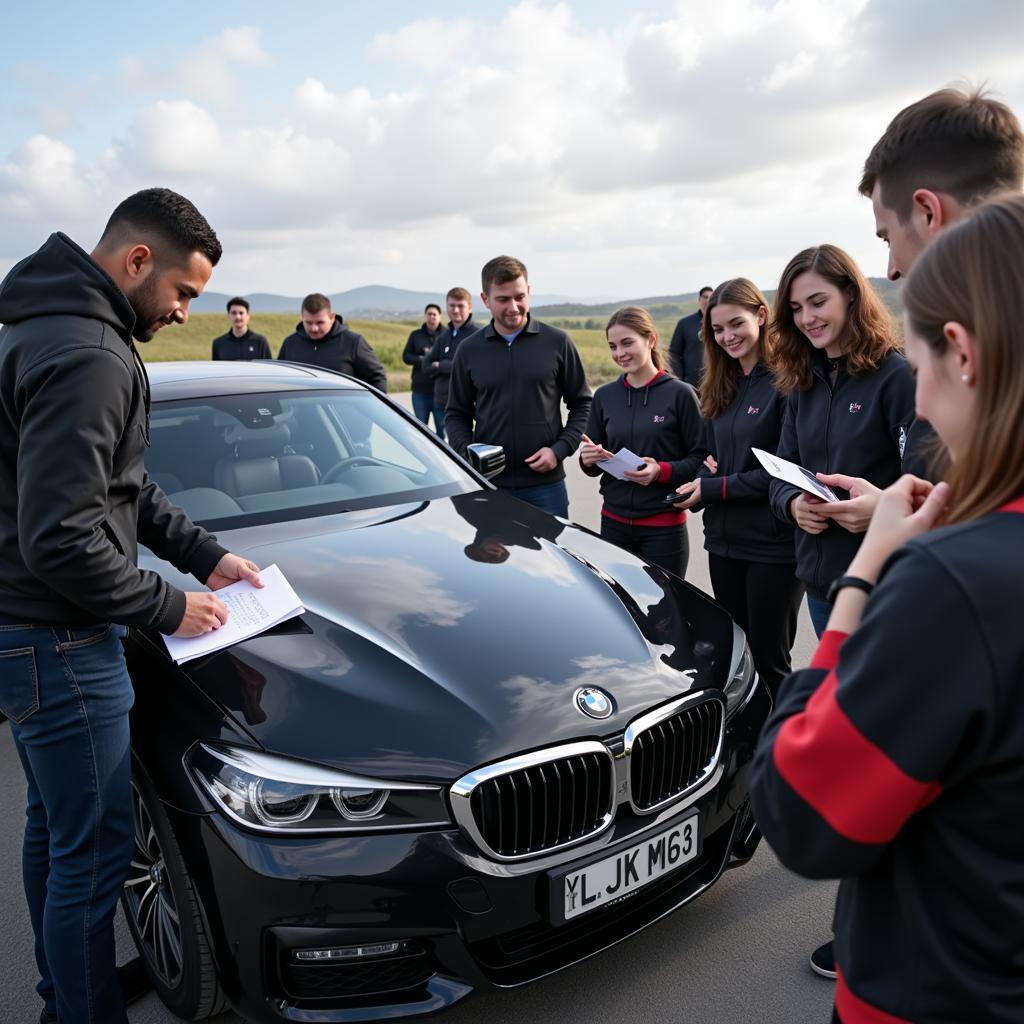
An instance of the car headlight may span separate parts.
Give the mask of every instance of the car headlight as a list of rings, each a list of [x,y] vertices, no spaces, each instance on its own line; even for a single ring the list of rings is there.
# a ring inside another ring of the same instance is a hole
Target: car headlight
[[[745,635],[741,629],[733,624],[733,655],[730,667],[730,677],[725,689],[727,707],[726,712],[727,717],[736,711],[746,700],[757,681],[753,660]]]
[[[252,829],[293,834],[359,831],[387,831],[443,827],[450,824],[440,787],[400,782],[375,780],[246,748],[200,742],[189,754],[186,762],[195,779],[217,807],[235,821]]]

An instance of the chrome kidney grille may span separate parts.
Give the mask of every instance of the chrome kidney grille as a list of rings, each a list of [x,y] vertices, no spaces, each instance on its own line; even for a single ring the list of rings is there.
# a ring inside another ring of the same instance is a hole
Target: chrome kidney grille
[[[724,736],[724,701],[706,692],[678,698],[633,720],[622,736],[622,754],[616,759],[607,745],[594,739],[565,744],[521,755],[477,769],[458,780],[449,791],[457,824],[486,855],[502,861],[512,861],[562,849],[598,835],[611,825],[616,811],[616,795],[639,815],[652,814],[704,784],[718,768]]]
[[[558,849],[597,835],[612,823],[614,800],[614,764],[610,751],[598,741],[580,741],[524,755],[479,769],[459,780],[451,789],[453,810],[457,821],[482,850],[502,860],[512,860]]]
[[[701,782],[712,773],[719,759],[723,735],[724,707],[721,699],[709,698],[693,702],[686,700],[667,705],[635,720],[626,731],[626,749],[630,762],[629,776],[631,805],[639,812],[650,812],[675,799]]]

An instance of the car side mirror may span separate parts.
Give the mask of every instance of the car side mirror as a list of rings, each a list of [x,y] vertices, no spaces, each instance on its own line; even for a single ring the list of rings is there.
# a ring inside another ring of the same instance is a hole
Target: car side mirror
[[[499,474],[504,470],[506,462],[505,452],[502,446],[482,443],[469,444],[467,450],[468,460],[475,470],[485,477],[489,479]]]

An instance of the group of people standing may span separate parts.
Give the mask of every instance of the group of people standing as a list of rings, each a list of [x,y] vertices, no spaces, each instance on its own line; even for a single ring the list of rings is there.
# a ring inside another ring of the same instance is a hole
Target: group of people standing
[[[492,319],[477,328],[468,291],[449,291],[447,329],[437,308],[405,360],[422,374],[420,414],[443,415],[449,444],[462,455],[474,440],[502,444],[508,459],[497,486],[558,516],[569,513],[563,462],[577,452],[585,473],[602,476],[602,535],[681,576],[687,568],[686,512],[701,507],[715,593],[747,632],[758,671],[776,700],[750,770],[751,801],[757,823],[783,863],[810,877],[841,877],[834,940],[814,951],[812,965],[837,982],[834,1019],[845,1024],[1017,1024],[1024,1019],[1024,714],[1024,639],[1015,624],[1023,595],[1018,558],[1024,547],[1024,286],[1024,133],[1010,109],[981,94],[943,89],[899,113],[871,152],[860,185],[890,252],[889,278],[906,276],[904,340],[853,259],[833,245],[804,249],[785,265],[773,305],[744,277],[702,291],[700,389],[666,371],[651,316],[631,306],[610,317],[606,339],[622,376],[592,393],[569,335],[530,316],[526,265],[503,255],[483,266],[481,297]],[[217,236],[191,202],[166,189],[148,189],[120,204],[91,254],[59,232],[12,270],[0,287],[0,706],[8,716],[29,789],[24,871],[44,1007],[39,1020],[123,1022],[130,988],[114,968],[113,914],[132,848],[128,720],[132,691],[120,643],[126,625],[196,636],[224,622],[228,611],[212,592],[184,592],[135,564],[140,541],[215,591],[241,578],[260,586],[259,569],[190,521],[143,472],[149,398],[144,365],[134,346],[186,317],[222,254]],[[279,357],[342,370],[385,390],[384,367],[320,295],[312,295]],[[813,469],[843,500],[826,503],[767,475],[751,454],[756,446]],[[232,331],[213,346],[216,358],[270,356],[248,329],[248,303],[232,300]],[[820,643],[809,668],[788,673],[797,607],[805,590]],[[622,480],[602,472],[601,463],[622,447],[639,457]],[[691,326],[680,331],[676,351],[688,368]],[[66,786],[67,765],[77,765],[75,787]]]

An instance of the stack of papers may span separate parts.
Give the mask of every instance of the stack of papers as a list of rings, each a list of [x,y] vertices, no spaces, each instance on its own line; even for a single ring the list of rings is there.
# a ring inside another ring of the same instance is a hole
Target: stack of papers
[[[298,597],[277,566],[272,565],[259,571],[264,588],[257,588],[246,581],[240,581],[217,591],[216,596],[228,607],[229,615],[228,620],[217,629],[197,637],[185,638],[164,635],[164,641],[172,660],[179,664],[221,650],[234,644],[251,638],[305,611]]]

